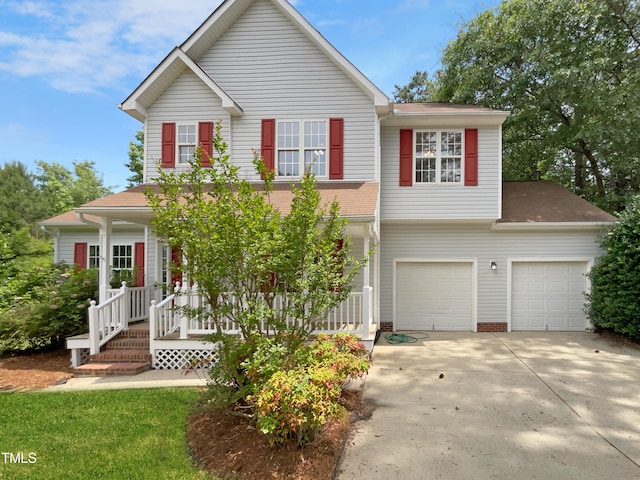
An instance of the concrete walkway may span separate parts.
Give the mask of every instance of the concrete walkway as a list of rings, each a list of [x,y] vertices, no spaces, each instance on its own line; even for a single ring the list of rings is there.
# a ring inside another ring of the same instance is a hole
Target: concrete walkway
[[[374,350],[372,368],[365,383],[364,397],[373,407],[371,419],[356,424],[356,431],[346,448],[338,478],[342,480],[411,479],[581,479],[640,479],[640,350],[622,346],[590,333],[531,333],[485,334],[442,332],[429,332],[429,338],[414,344],[390,345],[382,338]]]
[[[47,388],[46,391],[67,391],[90,390],[121,389],[140,388],[159,388],[205,386],[206,380],[203,373],[190,373],[186,376],[182,370],[150,370],[137,375],[129,376],[87,377],[76,377],[69,379],[66,383]]]

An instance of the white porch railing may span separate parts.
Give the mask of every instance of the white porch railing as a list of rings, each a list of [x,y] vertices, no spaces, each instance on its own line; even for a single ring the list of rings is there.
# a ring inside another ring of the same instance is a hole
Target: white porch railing
[[[149,312],[150,337],[154,339],[164,337],[173,333],[180,328],[180,314],[175,307],[175,301],[176,295],[172,294],[157,304],[153,299]]]
[[[197,293],[197,289],[185,286],[178,295],[173,294],[157,305],[152,302],[149,314],[151,337],[157,339],[178,331],[179,339],[188,339],[190,335],[199,335],[215,333],[215,326],[206,313],[207,307],[204,297]],[[373,302],[372,287],[367,286],[360,292],[353,292],[344,302],[327,312],[325,319],[315,333],[329,333],[346,332],[359,335],[363,339],[368,339],[372,322]],[[199,318],[190,318],[183,314],[179,307],[202,308],[204,314]],[[223,325],[223,332],[231,334],[240,332],[239,327],[229,318]],[[274,304],[277,309],[283,300],[276,297]]]
[[[105,344],[123,330],[127,329],[129,322],[147,319],[149,315],[150,298],[154,291],[153,287],[127,287],[124,281],[120,289],[107,289],[107,300],[98,305],[92,300],[88,310],[90,349],[92,355],[100,352],[100,347]]]

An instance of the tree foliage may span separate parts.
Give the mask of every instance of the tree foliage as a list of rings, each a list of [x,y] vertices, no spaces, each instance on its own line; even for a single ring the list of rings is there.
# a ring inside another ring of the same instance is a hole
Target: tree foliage
[[[84,270],[68,269],[64,264],[44,267],[32,267],[7,278],[0,286],[0,355],[6,352],[21,352],[62,346],[65,337],[87,332],[87,313],[90,299],[97,299],[98,277],[96,269]]]
[[[431,79],[426,71],[416,71],[408,84],[403,86],[395,85],[395,90],[393,94],[394,100],[399,103],[413,103],[430,102],[434,100],[435,94],[435,82]]]
[[[626,197],[640,190],[640,144],[635,137],[640,125],[640,10],[637,0],[507,0],[495,9],[485,11],[464,25],[458,35],[444,50],[441,69],[436,74],[435,101],[473,104],[510,111],[511,115],[504,124],[504,175],[509,180],[533,179],[536,170],[611,211],[623,208]]]
[[[265,180],[257,185],[241,177],[237,166],[232,165],[218,123],[213,140],[215,152],[211,167],[202,168],[199,149],[187,172],[162,171],[158,180],[159,191],[146,191],[154,215],[153,225],[158,236],[166,238],[171,246],[180,248],[185,260],[180,267],[184,275],[197,286],[210,308],[203,310],[186,309],[187,314],[201,317],[206,314],[219,332],[210,339],[221,343],[218,353],[220,359],[211,370],[212,387],[220,403],[248,402],[270,375],[266,369],[260,379],[248,375],[244,364],[252,364],[256,355],[265,355],[264,365],[273,365],[295,354],[324,319],[326,312],[346,299],[350,294],[352,280],[363,261],[358,261],[349,254],[350,239],[345,237],[346,220],[340,217],[338,202],[323,205],[313,174],[305,175],[298,184],[292,185],[293,195],[289,213],[283,215],[270,201],[273,173],[266,170],[261,159],[255,156],[254,163]],[[228,321],[241,331],[242,341],[238,336],[223,334]]]
[[[48,216],[53,216],[70,210],[75,207],[113,193],[109,187],[104,186],[102,178],[95,168],[95,161],[73,161],[73,172],[58,162],[49,163],[42,161],[37,161],[38,172],[36,176],[37,186],[49,207]]]
[[[637,278],[640,271],[640,196],[636,196],[630,201],[625,210],[619,217],[618,222],[605,230],[601,238],[601,246],[607,252],[590,272],[591,290],[589,295],[588,314],[594,326],[602,328],[626,335],[637,341],[640,340],[640,283]]]
[[[129,162],[124,165],[132,172],[132,175],[127,178],[128,187],[132,187],[140,184],[143,182],[144,160],[144,130],[141,129],[135,132],[135,141],[130,141],[128,153]]]
[[[46,217],[49,210],[49,207],[42,194],[35,184],[35,176],[28,171],[25,165],[19,162],[7,162],[0,169],[0,232],[7,233],[19,230],[25,227],[31,227],[37,221]]]

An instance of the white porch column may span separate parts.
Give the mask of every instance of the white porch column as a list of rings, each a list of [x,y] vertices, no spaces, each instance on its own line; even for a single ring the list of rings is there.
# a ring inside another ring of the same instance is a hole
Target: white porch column
[[[369,254],[370,244],[370,228],[368,224],[363,228],[364,232],[363,243],[364,255],[367,259],[367,261],[363,268],[362,311],[362,322],[363,328],[362,339],[367,341],[370,337],[370,333],[372,314],[372,289],[370,286],[370,279],[369,281],[370,269],[369,264],[371,259]]]
[[[369,233],[369,229],[368,225],[363,228],[364,232],[364,240],[363,244],[364,244],[363,250],[364,250],[363,254],[367,261],[363,268],[363,287],[369,287],[369,269],[370,269],[369,265],[371,260],[369,254],[370,244]]]
[[[105,217],[101,217],[99,224],[99,247],[100,251],[99,264],[99,303],[102,303],[108,299],[107,294],[107,290],[110,285],[110,267],[109,263],[111,248],[112,222],[111,218]]]

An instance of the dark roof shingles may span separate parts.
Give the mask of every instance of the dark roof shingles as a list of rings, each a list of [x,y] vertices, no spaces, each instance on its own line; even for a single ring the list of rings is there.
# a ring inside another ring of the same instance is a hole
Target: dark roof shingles
[[[559,185],[549,181],[529,181],[525,182],[503,182],[503,202],[501,223],[531,223],[546,222],[550,223],[559,222],[590,222],[599,223],[616,222],[615,217],[578,196]]]

